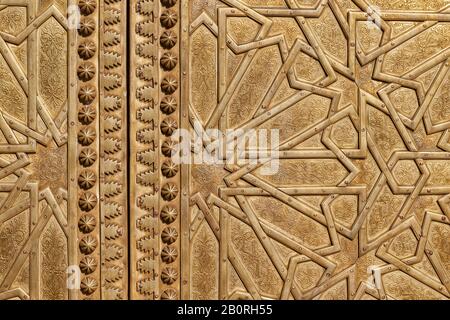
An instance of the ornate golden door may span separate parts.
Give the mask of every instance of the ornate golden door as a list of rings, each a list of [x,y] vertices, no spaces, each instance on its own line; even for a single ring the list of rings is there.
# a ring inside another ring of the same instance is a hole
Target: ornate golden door
[[[450,21],[450,3],[446,0],[84,0],[0,0],[0,299],[448,299],[450,295]],[[231,162],[222,151],[248,132],[269,132],[279,137],[275,153],[254,159],[252,145],[243,143],[243,152]],[[213,164],[198,155],[217,155]]]

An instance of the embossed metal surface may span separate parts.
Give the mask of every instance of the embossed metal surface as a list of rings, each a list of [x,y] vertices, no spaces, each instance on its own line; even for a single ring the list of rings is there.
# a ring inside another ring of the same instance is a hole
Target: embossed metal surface
[[[83,0],[0,0],[0,299],[444,299],[450,298],[450,6],[448,0]],[[192,130],[211,129],[280,129],[280,168],[274,175],[264,175],[262,170],[270,164],[245,165],[175,164],[172,153],[176,128]]]
[[[71,235],[70,225],[75,219],[69,214],[68,197],[68,138],[67,119],[69,106],[75,107],[68,98],[70,65],[68,60],[69,38],[67,19],[67,2],[60,1],[49,7],[49,1],[18,0],[18,1],[0,1],[0,167],[0,295],[0,299],[67,299],[69,295],[66,283],[66,271],[72,252],[69,243],[75,240]]]
[[[187,128],[198,120],[204,129],[280,129],[280,172],[271,176],[261,175],[261,165],[226,166],[193,165],[185,168],[183,187],[190,190],[182,215],[182,297],[188,299],[367,299],[447,299],[449,295],[449,193],[450,189],[449,142],[449,47],[450,7],[446,1],[284,0],[233,0],[213,1],[196,0],[183,2],[183,58],[182,73],[186,73],[182,103],[190,114],[182,125]]]

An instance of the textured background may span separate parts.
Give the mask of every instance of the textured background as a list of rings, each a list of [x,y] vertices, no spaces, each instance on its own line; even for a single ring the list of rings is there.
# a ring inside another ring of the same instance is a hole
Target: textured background
[[[450,6],[449,0],[130,0],[0,0],[0,299],[448,299],[450,295]],[[261,175],[265,165],[176,165],[170,157],[176,128],[192,129],[197,121],[202,129],[280,129],[280,167],[277,175]],[[80,26],[74,29],[69,22],[80,8]],[[67,271],[79,288],[67,290]]]

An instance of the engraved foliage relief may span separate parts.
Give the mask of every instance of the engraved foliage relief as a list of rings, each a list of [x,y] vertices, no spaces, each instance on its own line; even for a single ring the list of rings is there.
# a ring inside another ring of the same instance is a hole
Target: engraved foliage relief
[[[0,299],[378,299],[450,299],[450,45],[450,1],[441,0],[0,0]],[[176,163],[177,129],[203,134],[201,148],[217,153],[210,130],[278,130],[279,142],[277,158],[266,158],[256,164],[248,161],[253,151],[248,145],[239,163]],[[277,161],[276,172],[265,173]]]

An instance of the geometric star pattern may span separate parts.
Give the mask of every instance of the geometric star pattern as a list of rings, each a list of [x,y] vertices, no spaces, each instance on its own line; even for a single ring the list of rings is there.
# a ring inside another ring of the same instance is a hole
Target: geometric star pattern
[[[420,299],[449,297],[449,257],[444,240],[437,236],[449,233],[449,124],[449,41],[442,36],[450,18],[448,3],[432,4],[424,1],[400,2],[354,0],[350,1],[273,1],[225,0],[218,3],[195,1],[190,5],[189,36],[190,49],[185,58],[189,63],[189,95],[184,102],[190,106],[190,127],[204,133],[208,129],[280,129],[280,170],[273,176],[262,176],[261,169],[271,163],[219,166],[195,165],[191,167],[190,218],[182,228],[189,231],[190,248],[184,248],[191,258],[185,280],[192,279],[183,298],[326,299]]]

